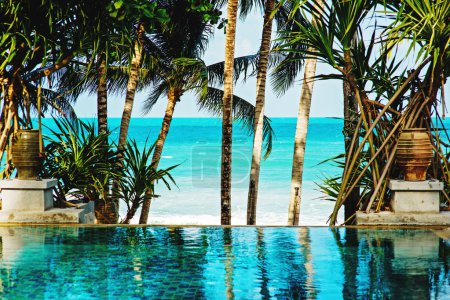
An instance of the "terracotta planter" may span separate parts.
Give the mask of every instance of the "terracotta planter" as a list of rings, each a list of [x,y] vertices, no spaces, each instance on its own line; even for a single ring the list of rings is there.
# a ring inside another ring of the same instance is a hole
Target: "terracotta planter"
[[[33,180],[38,178],[39,172],[42,167],[42,159],[39,154],[39,130],[19,130],[14,136],[13,140],[12,153],[12,157],[13,163],[17,170],[18,175],[17,178],[21,180]]]
[[[433,151],[429,136],[425,128],[415,128],[413,129],[404,129],[400,135],[398,142],[398,146],[396,154],[396,160],[397,164],[403,172],[406,181],[422,181],[426,179],[427,170],[433,157]]]

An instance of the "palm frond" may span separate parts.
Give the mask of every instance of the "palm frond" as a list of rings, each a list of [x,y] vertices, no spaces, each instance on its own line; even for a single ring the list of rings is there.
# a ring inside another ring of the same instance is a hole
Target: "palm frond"
[[[253,129],[255,108],[252,104],[241,98],[235,95],[233,97],[233,115],[234,119],[241,123],[242,126],[247,130],[249,134],[253,134]],[[223,91],[213,87],[208,87],[208,92],[205,97],[198,102],[199,108],[206,110],[217,116],[222,116],[223,98]],[[264,159],[268,157],[272,149],[272,144],[275,134],[273,128],[272,128],[270,119],[264,115],[263,136],[265,151]]]
[[[242,75],[244,82],[248,77],[256,74],[258,64],[259,54],[250,55],[234,58],[234,70],[233,74],[235,84],[239,80]],[[209,80],[209,84],[215,86],[222,86],[224,82],[224,61],[208,65],[207,68]]]

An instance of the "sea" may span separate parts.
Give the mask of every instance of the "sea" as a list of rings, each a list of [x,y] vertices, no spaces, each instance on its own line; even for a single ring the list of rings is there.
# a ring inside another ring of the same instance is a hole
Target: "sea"
[[[153,199],[150,210],[149,224],[202,225],[220,225],[220,179],[221,157],[221,118],[174,118],[162,153],[161,168],[178,165],[171,173],[177,183],[169,189],[161,182],[157,184],[155,193],[160,197]],[[339,176],[343,170],[331,163],[322,162],[342,153],[344,149],[342,130],[343,120],[336,118],[311,118],[308,131],[304,171],[300,220],[300,225],[326,225],[335,202],[321,199],[322,194],[318,190],[317,185],[324,176]],[[261,168],[256,221],[257,225],[286,225],[290,193],[290,187],[296,118],[272,118],[271,123],[275,133],[272,152],[268,158],[261,163]],[[245,225],[246,219],[247,201],[253,137],[238,121],[233,126],[232,195],[232,225]],[[153,143],[157,138],[162,122],[162,118],[131,118],[128,138],[135,139],[139,147],[144,147],[145,143]],[[108,125],[112,132],[112,139],[118,140],[120,118],[109,118]],[[43,124],[53,129],[54,124],[51,118],[45,118]],[[123,216],[126,208],[122,204],[120,211]],[[96,119],[81,119],[87,122],[96,122]],[[138,213],[131,223],[138,223]]]

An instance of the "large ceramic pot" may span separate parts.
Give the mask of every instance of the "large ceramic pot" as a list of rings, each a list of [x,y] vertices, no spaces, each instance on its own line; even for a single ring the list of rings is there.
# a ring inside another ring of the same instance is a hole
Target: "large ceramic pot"
[[[42,159],[39,154],[39,130],[20,130],[14,134],[12,150],[12,157],[13,163],[17,170],[18,174],[17,178],[21,180],[33,180],[38,178],[39,172],[42,167]]]
[[[396,160],[397,164],[403,172],[406,181],[422,181],[426,179],[427,170],[433,157],[433,151],[429,136],[425,128],[413,128],[411,129],[403,129],[398,141],[398,146],[396,154]]]

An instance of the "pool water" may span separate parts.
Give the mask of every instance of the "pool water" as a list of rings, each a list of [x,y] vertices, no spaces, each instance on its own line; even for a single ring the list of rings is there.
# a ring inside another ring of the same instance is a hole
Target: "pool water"
[[[0,295],[1,299],[184,299],[201,298],[214,299],[257,299],[261,298],[294,299],[450,299],[450,230],[407,229],[403,230],[383,229],[332,229],[323,227],[275,228],[236,227],[232,228],[210,227],[186,228],[150,227],[0,227],[1,244]]]

